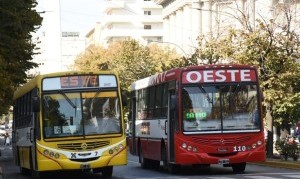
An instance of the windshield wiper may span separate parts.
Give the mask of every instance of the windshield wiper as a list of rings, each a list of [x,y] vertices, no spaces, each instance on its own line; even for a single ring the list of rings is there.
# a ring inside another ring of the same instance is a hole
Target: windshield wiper
[[[207,100],[209,103],[213,103],[212,99],[210,97],[208,93],[207,95],[207,93],[203,87],[201,85],[200,87],[200,91],[201,90],[203,94],[204,92],[205,97],[206,95]]]
[[[73,108],[76,109],[76,105],[72,102],[64,92],[60,90],[58,90],[58,93],[62,95],[63,97],[64,95],[64,97]]]

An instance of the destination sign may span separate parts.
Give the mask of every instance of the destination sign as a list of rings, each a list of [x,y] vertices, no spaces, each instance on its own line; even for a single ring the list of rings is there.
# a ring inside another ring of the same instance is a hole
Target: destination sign
[[[255,70],[249,69],[220,69],[216,70],[203,70],[191,71],[187,71],[183,73],[182,80],[183,84],[194,83],[200,83],[229,82],[248,82],[252,81],[253,82],[257,81]]]
[[[97,88],[101,87],[102,88],[117,87],[117,83],[116,78],[114,75],[72,75],[72,76],[52,77],[43,79],[43,90],[53,90],[66,89],[87,88]]]
[[[83,87],[99,87],[99,83],[98,76],[94,75],[90,75],[88,76],[72,76],[60,77],[60,82],[61,88],[66,88]]]

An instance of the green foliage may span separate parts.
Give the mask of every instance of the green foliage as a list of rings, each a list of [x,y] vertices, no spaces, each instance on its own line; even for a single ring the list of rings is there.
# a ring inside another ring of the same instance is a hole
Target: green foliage
[[[9,0],[1,0],[0,3],[0,79],[1,77],[0,86],[0,113],[7,112],[9,106],[11,105],[13,92],[16,87],[25,82],[27,77],[26,72],[30,69],[38,65],[31,61],[34,54],[35,45],[32,41],[32,37],[31,33],[35,31],[41,24],[42,19],[38,13],[34,9],[37,4],[35,0],[14,0],[13,3]]]
[[[294,142],[290,142],[286,140],[278,140],[277,142],[276,140],[275,146],[276,150],[280,153],[280,155],[284,157],[285,160],[289,159],[287,158],[289,157],[293,158],[294,161],[297,161],[299,157],[300,151],[300,149],[297,143]]]
[[[74,68],[84,70],[88,69],[109,70],[115,71],[120,76],[121,85],[128,94],[130,86],[133,81],[137,80],[174,67],[174,64],[178,64],[181,60],[179,55],[175,51],[168,48],[163,48],[155,44],[148,46],[140,45],[137,41],[133,40],[125,40],[123,41],[116,41],[110,44],[106,49],[100,46],[93,46],[88,48],[85,53],[81,54],[75,61]]]
[[[148,46],[144,46],[140,45],[137,41],[133,40],[126,40],[122,41],[117,41],[113,42],[106,48],[99,46],[91,46],[82,54],[75,60],[74,69],[83,70],[93,69],[94,70],[111,70],[115,72],[119,75],[121,86],[123,89],[126,96],[129,96],[130,87],[131,83],[139,79],[147,77],[156,73],[164,71],[174,67],[174,65],[182,63],[180,57],[175,51],[168,48],[163,48],[155,44]],[[125,121],[127,117],[128,107],[125,107],[124,111],[125,113]]]
[[[199,42],[199,46],[189,60],[193,61],[192,65],[209,64],[213,64],[224,63],[228,62],[228,58],[233,54],[233,50],[234,50],[231,45],[232,41],[231,43],[232,38],[233,37],[229,36],[225,38],[216,38],[209,36],[208,39],[203,36],[198,37]],[[187,67],[190,64],[186,64]]]

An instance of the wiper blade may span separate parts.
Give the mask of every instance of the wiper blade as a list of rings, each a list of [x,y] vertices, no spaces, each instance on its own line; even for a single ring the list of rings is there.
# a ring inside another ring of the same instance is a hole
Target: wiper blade
[[[208,102],[211,103],[213,103],[212,99],[210,97],[208,93],[207,95],[207,93],[203,87],[204,86],[200,86],[200,90],[201,90],[203,94],[205,94],[206,97]]]
[[[64,95],[64,97],[73,108],[76,109],[76,105],[72,102],[64,92],[60,90],[58,90],[58,93],[62,95],[63,97]]]

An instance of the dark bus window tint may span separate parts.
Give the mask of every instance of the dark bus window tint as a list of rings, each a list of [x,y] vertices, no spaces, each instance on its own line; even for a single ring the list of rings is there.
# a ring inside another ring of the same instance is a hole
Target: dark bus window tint
[[[155,91],[155,87],[153,86],[154,87],[150,87],[148,93],[148,97],[149,101],[147,102],[149,102],[148,109],[147,118],[151,118],[153,117],[154,107]]]
[[[159,85],[155,87],[155,104],[154,117],[161,117],[162,102],[163,86],[164,85]]]
[[[163,90],[162,99],[162,109],[161,113],[162,111],[161,116],[163,117],[167,117],[168,107],[168,87],[167,83],[163,85],[163,89],[162,92]]]

